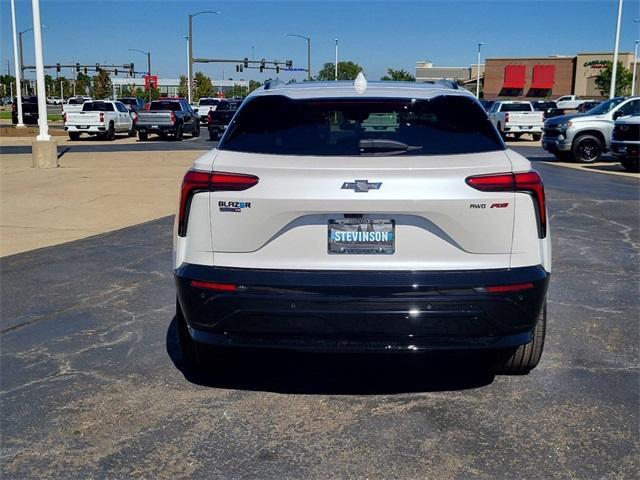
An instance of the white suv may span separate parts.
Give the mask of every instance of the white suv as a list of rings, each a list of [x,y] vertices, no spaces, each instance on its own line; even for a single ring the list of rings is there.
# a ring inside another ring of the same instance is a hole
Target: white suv
[[[483,349],[498,353],[501,372],[525,373],[536,366],[542,353],[546,321],[545,299],[551,267],[550,240],[543,185],[527,159],[507,148],[479,102],[468,92],[437,85],[386,82],[368,84],[361,75],[354,83],[336,82],[269,85],[252,93],[241,106],[217,147],[196,160],[184,178],[174,236],[174,270],[177,288],[177,324],[183,356],[194,367],[207,367],[208,347],[264,347],[306,350],[373,351],[413,351],[427,349]]]

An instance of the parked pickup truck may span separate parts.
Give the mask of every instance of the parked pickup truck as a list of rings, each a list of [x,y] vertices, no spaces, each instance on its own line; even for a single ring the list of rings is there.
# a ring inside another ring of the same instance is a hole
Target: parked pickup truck
[[[612,154],[618,159],[625,170],[636,173],[640,172],[640,113],[630,116],[622,117],[615,122],[611,142],[611,146]]]
[[[63,106],[63,112],[78,112],[82,111],[82,106],[85,102],[94,100],[90,97],[86,96],[76,96],[74,97],[70,97],[67,101]]]
[[[582,104],[591,100],[587,99],[581,99],[580,97],[573,95],[565,95],[567,96],[562,96],[555,100],[558,109],[565,110],[574,110],[578,108]]]
[[[209,112],[216,110],[221,99],[217,98],[206,98],[201,98],[198,103],[197,112],[199,116],[202,123],[207,122]]]
[[[151,102],[148,110],[140,110],[135,123],[135,127],[138,133],[138,138],[142,141],[148,140],[148,134],[156,134],[165,139],[170,133],[178,141],[182,140],[185,132],[189,133],[194,137],[198,137],[200,133],[200,120],[186,100],[178,99],[168,98],[156,100]]]
[[[216,110],[209,111],[208,116],[208,131],[210,140],[215,141],[224,133],[231,121],[234,115],[242,102],[237,100],[221,100],[218,104]]]
[[[114,140],[116,133],[127,132],[130,136],[134,134],[133,124],[133,120],[129,111],[125,105],[118,101],[102,101],[90,101],[83,103],[81,112],[66,112],[63,114],[65,129],[68,133],[70,140],[78,140],[82,133],[97,135],[108,140]]]
[[[497,101],[492,106],[488,113],[491,121],[503,138],[508,134],[513,134],[517,139],[524,133],[530,133],[534,141],[540,140],[542,133],[542,129],[544,122],[543,111],[535,111],[530,102],[514,101]]]
[[[548,119],[544,125],[544,135],[542,139],[542,147],[554,155],[558,159],[564,161],[575,160],[582,163],[592,163],[598,161],[602,154],[608,151],[615,120],[625,116],[640,114],[640,97],[616,97],[606,101],[590,110],[585,114],[564,115]]]

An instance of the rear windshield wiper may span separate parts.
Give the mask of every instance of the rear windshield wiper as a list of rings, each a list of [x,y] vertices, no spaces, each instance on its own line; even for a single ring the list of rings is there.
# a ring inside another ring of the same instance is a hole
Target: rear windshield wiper
[[[412,146],[399,141],[388,139],[363,139],[359,141],[359,147],[361,154],[370,154],[374,156],[391,155],[399,154],[411,151],[417,151],[422,150],[423,146]]]

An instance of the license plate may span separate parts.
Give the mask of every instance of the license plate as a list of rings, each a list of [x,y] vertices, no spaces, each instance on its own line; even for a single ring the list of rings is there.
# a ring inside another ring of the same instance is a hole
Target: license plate
[[[155,129],[159,128],[158,127],[158,125],[151,125],[150,128]]]
[[[88,129],[89,127],[85,125],[82,125],[77,128],[81,129]]]
[[[395,250],[395,221],[388,219],[346,219],[328,220],[328,254],[393,254]]]

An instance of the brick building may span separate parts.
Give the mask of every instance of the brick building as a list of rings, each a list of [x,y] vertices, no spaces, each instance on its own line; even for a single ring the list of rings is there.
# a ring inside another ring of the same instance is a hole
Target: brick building
[[[555,98],[562,95],[572,94],[574,90],[576,65],[576,57],[551,56],[551,57],[490,58],[486,60],[483,92],[485,99],[508,98]]]

